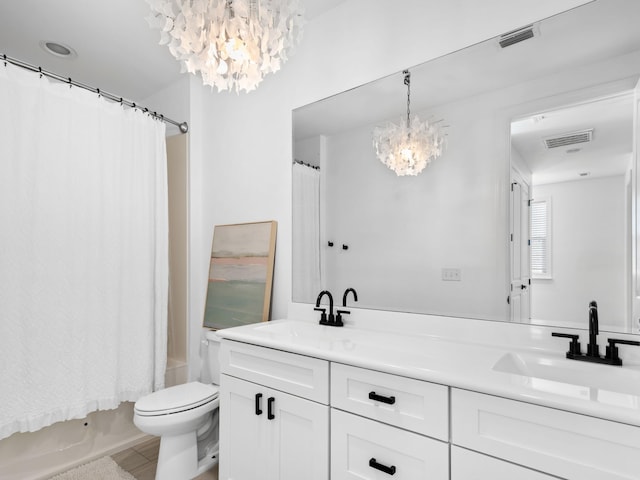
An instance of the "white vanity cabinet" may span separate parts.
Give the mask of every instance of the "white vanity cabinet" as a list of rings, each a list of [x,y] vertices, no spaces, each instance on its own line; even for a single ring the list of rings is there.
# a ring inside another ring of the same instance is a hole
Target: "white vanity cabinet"
[[[449,480],[448,409],[448,388],[444,386],[336,363],[331,363],[331,480],[379,479],[390,478],[401,480],[418,479]]]
[[[318,345],[335,346],[330,337],[309,347],[309,356],[286,351],[288,343],[282,341],[280,350],[224,338],[221,348],[220,480],[382,480],[490,480],[640,480],[640,427],[571,411],[573,403],[566,401],[563,409],[529,403],[524,395],[517,400],[435,383],[420,378],[420,369],[407,369],[401,355],[385,363],[363,348],[364,356],[337,354],[331,349],[319,350]],[[588,392],[601,405],[637,409],[638,396],[593,389]],[[463,370],[451,379],[464,385],[465,379]],[[469,388],[481,390],[483,384],[470,382]],[[440,382],[447,383],[449,376],[439,375]],[[574,402],[585,402],[583,395]],[[296,343],[299,352],[307,352]]]
[[[328,396],[328,362],[310,357],[224,340],[221,346],[220,425],[220,456],[219,479],[224,480],[298,480],[302,479],[325,480],[329,479],[329,415]]]

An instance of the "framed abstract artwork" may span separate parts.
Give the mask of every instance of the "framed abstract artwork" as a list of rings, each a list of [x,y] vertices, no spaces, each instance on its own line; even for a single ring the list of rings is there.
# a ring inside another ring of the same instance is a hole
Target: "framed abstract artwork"
[[[204,322],[205,328],[220,329],[265,321],[269,318],[277,225],[276,221],[260,222],[215,226],[212,244]]]

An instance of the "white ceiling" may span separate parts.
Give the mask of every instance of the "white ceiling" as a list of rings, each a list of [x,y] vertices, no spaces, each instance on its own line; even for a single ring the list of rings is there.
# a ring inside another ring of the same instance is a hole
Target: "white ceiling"
[[[179,64],[170,54],[166,47],[158,45],[159,31],[150,29],[145,19],[149,12],[148,4],[143,0],[1,0],[0,4],[0,53],[43,68],[47,70],[133,101],[142,101],[177,80],[181,74]],[[45,52],[38,44],[43,40],[66,44],[77,51],[78,57],[70,60],[53,56]],[[314,18],[346,0],[301,0],[306,12],[307,20]]]
[[[532,182],[535,185],[590,178],[623,175],[630,169],[633,145],[633,94],[630,92],[542,113],[512,122],[512,146],[526,162],[533,175]],[[545,138],[560,136],[593,128],[592,141],[548,149],[544,143]]]

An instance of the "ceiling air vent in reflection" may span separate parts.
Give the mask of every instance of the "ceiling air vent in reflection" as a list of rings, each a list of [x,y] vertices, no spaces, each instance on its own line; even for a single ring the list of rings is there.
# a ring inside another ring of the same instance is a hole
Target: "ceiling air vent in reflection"
[[[528,25],[521,28],[504,34],[500,36],[499,41],[499,45],[503,48],[516,44],[534,37],[535,36],[534,25]]]
[[[547,138],[543,140],[547,149],[567,146],[576,144],[592,142],[593,136],[593,129],[588,129],[586,130],[578,131]]]

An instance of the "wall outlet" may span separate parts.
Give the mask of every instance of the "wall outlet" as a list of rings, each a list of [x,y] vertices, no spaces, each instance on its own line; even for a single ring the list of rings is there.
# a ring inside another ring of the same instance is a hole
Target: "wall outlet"
[[[461,269],[457,268],[442,268],[442,280],[445,281],[461,281]]]

